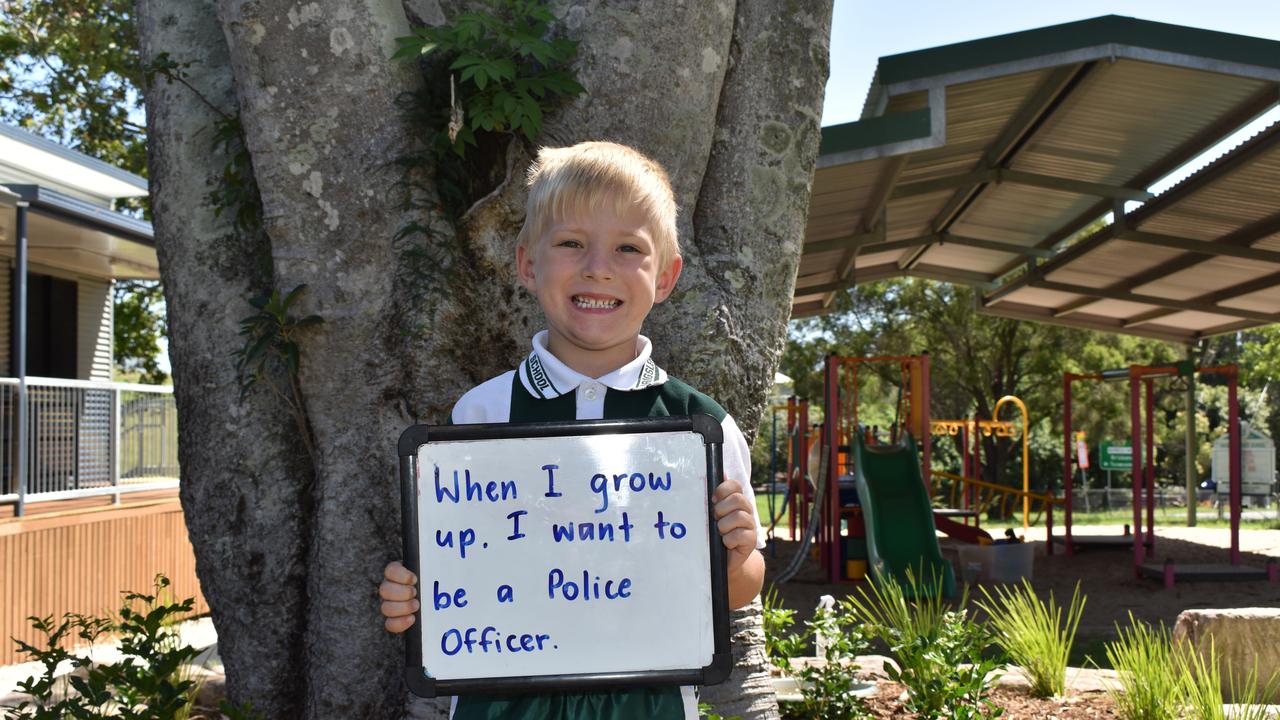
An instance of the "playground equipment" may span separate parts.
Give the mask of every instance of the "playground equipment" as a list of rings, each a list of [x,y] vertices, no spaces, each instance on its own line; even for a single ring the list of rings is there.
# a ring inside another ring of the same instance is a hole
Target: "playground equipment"
[[[1001,516],[1009,515],[1010,503],[1021,500],[1024,538],[1029,533],[1032,502],[1038,503],[1046,521],[1046,539],[1052,538],[1053,506],[1063,501],[1049,493],[1036,493],[1030,491],[1029,464],[1029,419],[1025,404],[1017,396],[1007,395],[997,401],[991,420],[970,419],[966,420],[936,420],[931,422],[932,435],[960,436],[960,446],[962,450],[962,470],[960,475],[934,470],[932,476],[949,482],[948,505],[977,518],[994,509]],[[1022,455],[1022,490],[1018,491],[1007,487],[978,479],[982,471],[981,438],[991,436],[1013,438],[1015,427],[1013,423],[999,420],[1000,409],[1011,403],[1020,409],[1020,432]],[[954,511],[938,510],[940,515],[959,514]],[[947,533],[958,539],[967,539],[960,535]],[[1049,544],[1046,551],[1051,554],[1053,546]],[[972,438],[972,450],[969,442]]]
[[[1030,492],[1026,469],[1027,412],[1020,400],[1009,395],[997,403],[996,412],[1011,403],[1021,409],[1025,485],[1021,491],[975,479],[981,470],[981,435],[1013,436],[1015,424],[996,420],[948,420],[931,422],[928,411],[928,354],[911,356],[843,357],[832,355],[826,359],[823,425],[810,426],[808,402],[791,398],[787,405],[787,518],[792,537],[801,539],[801,553],[781,577],[790,578],[813,543],[817,546],[819,563],[830,581],[862,578],[868,559],[877,572],[882,566],[897,575],[911,565],[895,565],[897,553],[877,555],[870,546],[887,547],[888,540],[872,541],[889,525],[915,528],[907,545],[917,565],[926,549],[938,554],[937,531],[968,544],[992,544],[992,536],[980,527],[979,515],[995,507],[1005,515],[1014,501],[1022,500],[1024,529],[1028,528],[1032,501],[1051,515],[1055,497]],[[859,416],[859,371],[874,363],[894,365],[901,374],[894,420],[885,427],[889,441],[885,449]],[[931,440],[917,450],[914,439],[966,432],[964,467],[959,474],[932,471]],[[871,515],[867,511],[866,493],[879,494],[894,485],[918,485],[920,490],[887,504],[891,509]],[[951,508],[932,508],[933,478],[943,479],[952,494]],[[862,446],[867,467],[859,467],[854,451]],[[968,451],[970,435],[975,440],[972,456]],[[928,527],[912,519],[928,517]],[[895,528],[894,545],[902,540]]]
[[[1197,367],[1189,361],[1174,365],[1156,366],[1133,365],[1126,369],[1107,370],[1097,374],[1064,373],[1064,446],[1065,546],[1068,556],[1082,545],[1132,544],[1134,575],[1162,579],[1166,587],[1172,587],[1177,580],[1196,581],[1249,580],[1269,579],[1273,582],[1280,580],[1274,561],[1265,570],[1241,565],[1239,534],[1241,510],[1241,453],[1238,390],[1238,366]],[[1211,374],[1224,378],[1228,384],[1229,481],[1230,537],[1229,564],[1178,564],[1169,558],[1162,564],[1154,562],[1155,463],[1154,458],[1155,396],[1154,381],[1159,378],[1188,377]],[[1125,379],[1129,381],[1132,458],[1133,531],[1131,536],[1081,537],[1074,535],[1072,525],[1073,456],[1072,383],[1086,381],[1116,381]],[[1146,526],[1144,531],[1142,513],[1145,496]],[[1142,393],[1145,387],[1145,404]],[[1143,422],[1145,408],[1145,433]]]
[[[929,493],[922,477],[915,444],[911,436],[906,434],[901,443],[886,445],[868,445],[862,435],[854,436],[852,455],[859,500],[866,529],[866,543],[870,565],[876,577],[893,577],[905,590],[918,587],[910,580],[939,581],[942,596],[950,597],[955,594],[955,578],[950,562],[943,559],[937,539]]]

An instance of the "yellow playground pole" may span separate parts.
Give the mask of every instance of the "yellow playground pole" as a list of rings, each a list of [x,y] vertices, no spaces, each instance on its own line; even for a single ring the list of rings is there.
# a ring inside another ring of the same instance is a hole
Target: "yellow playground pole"
[[[1002,406],[1007,402],[1012,402],[1020,409],[1022,418],[1022,448],[1023,452],[1022,461],[1023,487],[1023,516],[1024,540],[1029,530],[1029,514],[1030,508],[1029,479],[1028,413],[1024,402],[1014,395],[1007,395],[999,399],[992,413],[994,420],[998,420]]]

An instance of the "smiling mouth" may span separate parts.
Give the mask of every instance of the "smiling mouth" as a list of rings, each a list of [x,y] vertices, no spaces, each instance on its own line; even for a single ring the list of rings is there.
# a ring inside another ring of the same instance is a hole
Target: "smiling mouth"
[[[578,307],[584,309],[612,309],[621,305],[623,301],[616,299],[600,299],[581,296],[574,296],[571,301]]]

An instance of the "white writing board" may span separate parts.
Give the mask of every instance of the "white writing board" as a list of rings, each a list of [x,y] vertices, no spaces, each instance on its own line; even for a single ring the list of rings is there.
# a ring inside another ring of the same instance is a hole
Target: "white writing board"
[[[722,547],[710,517],[711,478],[719,477],[720,426],[711,417],[699,416],[639,420],[411,427],[400,441],[407,565],[418,575],[421,607],[407,642],[409,687],[425,695],[671,684],[707,684],[727,660],[727,594]]]

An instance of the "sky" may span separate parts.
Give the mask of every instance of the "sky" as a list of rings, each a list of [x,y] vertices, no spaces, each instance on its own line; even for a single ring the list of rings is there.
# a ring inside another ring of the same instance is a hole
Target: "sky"
[[[947,0],[901,0],[887,2],[867,0],[835,0],[832,25],[830,74],[826,88],[822,123],[823,127],[859,120],[879,57],[1107,15],[1117,15],[1280,41],[1280,0],[1076,0],[1061,4],[1044,0]],[[1280,120],[1280,107],[1276,107],[1149,188],[1155,194],[1164,190],[1267,126]],[[1142,203],[1127,203],[1129,213]]]
[[[823,126],[858,120],[878,57],[1112,14],[1276,40],[1280,40],[1280,0],[1074,0],[1062,3],[1039,0],[835,0],[831,44],[831,70],[824,103]]]

